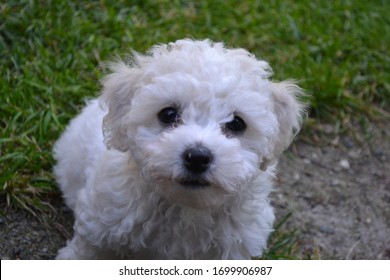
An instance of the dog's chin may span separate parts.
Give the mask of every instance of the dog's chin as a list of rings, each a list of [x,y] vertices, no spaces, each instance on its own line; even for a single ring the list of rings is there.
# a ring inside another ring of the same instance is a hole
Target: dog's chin
[[[191,190],[204,189],[209,187],[212,185],[207,180],[200,178],[185,178],[181,179],[177,179],[175,183],[181,186],[186,189],[193,189]]]

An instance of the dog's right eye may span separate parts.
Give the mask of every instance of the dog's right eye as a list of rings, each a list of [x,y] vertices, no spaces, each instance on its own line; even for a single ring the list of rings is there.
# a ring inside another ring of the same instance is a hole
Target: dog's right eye
[[[179,114],[177,109],[173,107],[169,107],[162,109],[158,114],[158,118],[161,123],[169,125],[170,124],[174,124],[178,122],[180,118]]]

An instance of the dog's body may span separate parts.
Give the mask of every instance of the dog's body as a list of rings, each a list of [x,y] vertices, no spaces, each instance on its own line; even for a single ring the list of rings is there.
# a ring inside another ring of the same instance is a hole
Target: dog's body
[[[295,98],[302,92],[292,82],[274,83],[268,80],[270,71],[268,64],[257,60],[242,49],[225,49],[222,44],[213,44],[209,41],[180,40],[172,44],[155,46],[148,56],[135,55],[132,65],[118,62],[112,66],[113,72],[103,82],[103,93],[100,99],[90,102],[80,115],[74,120],[55,146],[55,157],[58,161],[55,171],[67,204],[75,213],[75,235],[59,253],[58,259],[132,258],[197,259],[245,259],[262,254],[275,217],[267,197],[271,191],[277,158],[290,143],[294,134],[298,130],[303,106]]]

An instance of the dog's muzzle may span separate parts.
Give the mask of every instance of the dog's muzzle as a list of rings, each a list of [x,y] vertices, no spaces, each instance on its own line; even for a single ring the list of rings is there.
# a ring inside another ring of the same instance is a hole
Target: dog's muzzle
[[[183,164],[188,174],[184,180],[180,180],[180,184],[185,187],[192,188],[201,188],[206,187],[210,185],[203,177],[204,173],[208,171],[213,160],[213,155],[209,149],[201,145],[197,145],[197,146],[189,148],[184,151],[182,155]]]

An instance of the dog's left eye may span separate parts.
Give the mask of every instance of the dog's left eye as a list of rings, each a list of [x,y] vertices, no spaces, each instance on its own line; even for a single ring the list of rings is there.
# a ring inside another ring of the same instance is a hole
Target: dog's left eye
[[[245,131],[247,126],[243,119],[238,116],[234,116],[234,119],[230,122],[226,123],[225,127],[231,132],[236,133],[234,134],[239,134],[244,132]]]
[[[158,113],[158,118],[161,123],[166,124],[173,124],[177,123],[180,118],[179,114],[176,108],[172,107],[168,107],[163,109]]]

